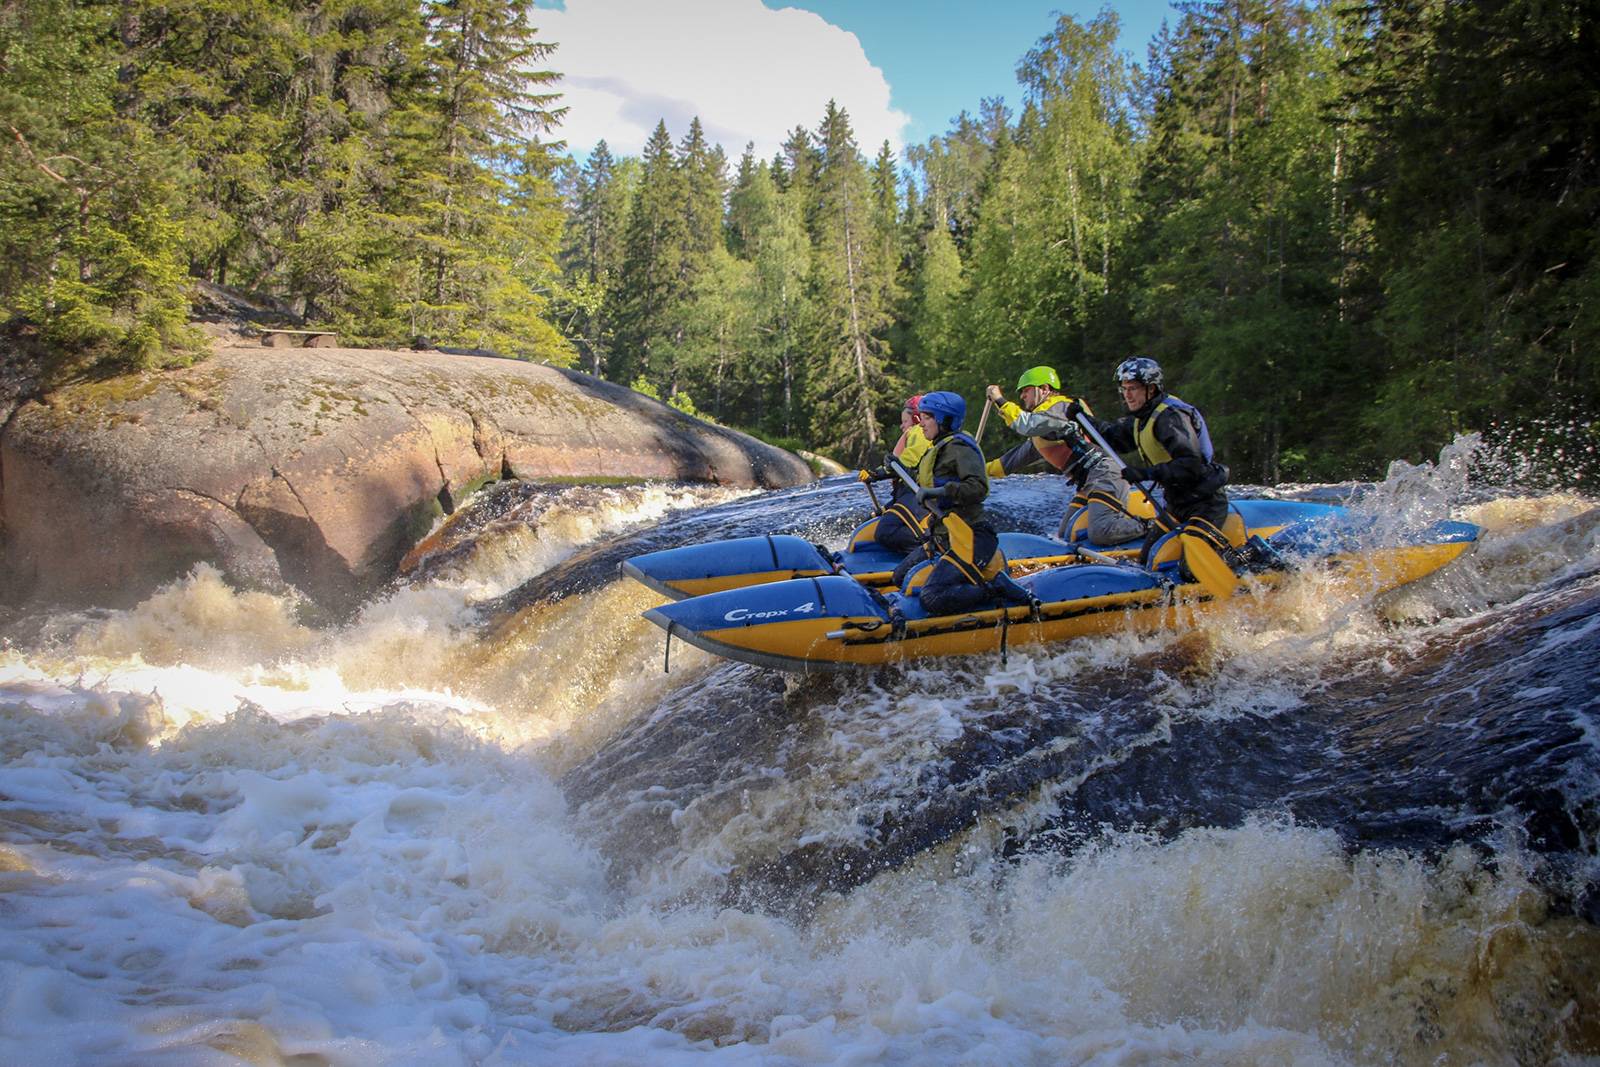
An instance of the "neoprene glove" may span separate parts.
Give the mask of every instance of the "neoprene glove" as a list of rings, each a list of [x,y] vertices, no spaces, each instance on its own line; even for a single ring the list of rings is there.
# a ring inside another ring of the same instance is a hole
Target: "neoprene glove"
[[[1068,403],[1065,410],[1065,414],[1068,419],[1075,422],[1080,415],[1083,414],[1083,408],[1081,404],[1078,400],[1073,400]]]
[[[1152,468],[1128,466],[1121,471],[1121,477],[1131,485],[1151,481],[1155,475]]]
[[[931,500],[941,500],[945,498],[944,487],[919,487],[916,493],[916,496],[919,503],[926,503]]]

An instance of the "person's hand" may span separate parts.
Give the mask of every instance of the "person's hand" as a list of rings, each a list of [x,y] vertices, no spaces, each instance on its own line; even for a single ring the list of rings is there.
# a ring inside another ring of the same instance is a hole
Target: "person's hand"
[[[916,497],[919,503],[927,504],[930,501],[936,501],[944,499],[944,487],[919,487],[916,493]]]
[[[1070,420],[1076,422],[1080,415],[1084,415],[1084,410],[1081,403],[1075,399],[1069,402],[1065,410],[1066,417]]]
[[[1129,485],[1150,482],[1153,478],[1153,472],[1151,468],[1130,466],[1122,469],[1121,476]]]
[[[1004,395],[1000,387],[996,384],[989,384],[986,390],[986,395],[989,400],[996,404],[1000,404],[1004,402]]]

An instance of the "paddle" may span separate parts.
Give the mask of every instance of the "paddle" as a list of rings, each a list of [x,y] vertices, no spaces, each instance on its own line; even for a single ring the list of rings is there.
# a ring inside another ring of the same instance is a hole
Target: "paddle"
[[[884,510],[880,503],[872,486],[871,481],[862,481],[863,486],[865,487],[872,501],[874,514],[881,516]]]
[[[974,436],[974,440],[979,442],[981,447],[981,442],[986,425],[990,412],[994,405],[992,400],[986,397],[984,407],[981,414],[977,430]]]
[[[1218,599],[1225,599],[1231,596],[1238,586],[1237,576],[1211,545],[1197,534],[1190,533],[1178,525],[1169,512],[1162,507],[1161,516],[1168,527],[1179,530],[1179,540],[1190,571],[1204,588]],[[1113,462],[1120,463],[1120,456],[1102,437],[1087,418],[1081,414],[1077,416],[1077,423],[1089,437]],[[1153,505],[1156,500],[1151,483],[1138,485]]]
[[[931,503],[927,503],[929,510],[938,516],[940,520],[946,527],[953,541],[959,537],[970,545],[972,537],[971,527],[960,516],[941,508],[936,511]],[[902,465],[897,462],[891,462],[890,466],[912,492],[914,496],[921,487]],[[925,539],[926,543],[932,544],[931,523]]]

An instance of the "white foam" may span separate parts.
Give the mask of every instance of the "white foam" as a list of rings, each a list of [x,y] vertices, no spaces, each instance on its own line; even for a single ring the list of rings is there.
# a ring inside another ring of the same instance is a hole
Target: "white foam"
[[[1125,833],[1071,859],[996,860],[996,817],[843,896],[819,896],[809,922],[709,902],[732,866],[808,843],[870,846],[868,803],[917,802],[917,773],[966,730],[979,731],[1007,702],[1060,693],[1087,677],[1135,672],[1148,682],[1148,720],[1128,725],[1123,744],[1161,744],[1173,718],[1286,714],[1342,656],[1377,665],[1489,609],[1451,585],[1426,593],[1441,621],[1412,632],[1390,628],[1370,604],[1332,604],[1315,582],[1285,594],[1271,614],[1220,619],[1189,647],[1171,636],[1120,633],[1096,640],[881,674],[806,702],[816,764],[750,765],[746,793],[703,805],[654,793],[683,848],[631,880],[598,825],[570,813],[557,777],[669,694],[705,692],[731,677],[696,650],[675,651],[672,676],[659,673],[660,636],[636,618],[651,597],[630,584],[528,611],[489,635],[473,625],[471,605],[527,571],[485,559],[481,566],[395,593],[337,632],[303,626],[292,601],[232,590],[204,568],[132,611],[62,624],[58,643],[0,654],[0,1062],[452,1064],[1176,1063],[1509,1062],[1525,1047],[1558,1052],[1585,1032],[1558,1017],[1568,999],[1594,1009],[1594,931],[1548,915],[1515,846],[1500,849],[1492,872],[1463,848],[1439,858],[1347,852],[1331,833],[1271,819],[1159,841]],[[1488,558],[1487,583],[1530,594],[1595,547],[1592,528],[1550,534],[1551,524],[1583,514],[1576,502],[1525,528],[1511,518],[1491,533],[1565,546],[1505,580]],[[1084,730],[1120,726],[1085,697]],[[1049,804],[1020,797],[1012,826]]]

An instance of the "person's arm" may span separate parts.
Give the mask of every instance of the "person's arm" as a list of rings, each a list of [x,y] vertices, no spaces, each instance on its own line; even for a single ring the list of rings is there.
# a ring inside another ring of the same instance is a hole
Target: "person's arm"
[[[948,447],[941,459],[949,456],[952,469],[950,473],[951,480],[943,486],[945,500],[949,506],[957,507],[982,503],[988,494],[988,485],[981,453],[975,449],[964,447]]]
[[[1106,442],[1119,453],[1137,452],[1134,434],[1134,417],[1130,414],[1114,420],[1102,420],[1084,411],[1084,416]]]
[[[1043,459],[1030,438],[1023,441],[999,457],[988,462],[986,468],[989,478],[1002,478]]]
[[[1024,412],[1017,408],[1016,417],[1008,420],[1008,424],[1015,432],[1031,437],[1042,437],[1048,439],[1060,439],[1073,432],[1076,424],[1067,417],[1066,412],[1067,408],[1063,404],[1048,411]]]
[[[946,447],[941,452],[931,473],[937,485],[919,491],[918,500],[924,503],[933,502],[943,509],[952,509],[983,502],[989,492],[981,451],[963,445]]]

